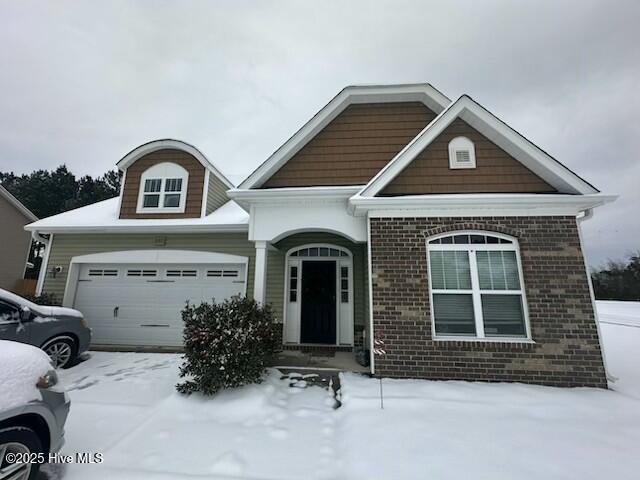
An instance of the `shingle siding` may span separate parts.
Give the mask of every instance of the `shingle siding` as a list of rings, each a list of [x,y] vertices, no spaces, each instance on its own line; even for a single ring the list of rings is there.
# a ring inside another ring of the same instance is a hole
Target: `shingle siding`
[[[229,201],[229,198],[226,193],[228,187],[214,174],[210,172],[207,192],[206,207],[206,214],[208,215]]]
[[[371,236],[374,332],[384,340],[387,355],[375,359],[376,374],[381,376],[494,381],[512,381],[561,386],[589,386],[606,388],[607,384],[598,334],[575,217],[501,217],[459,218],[371,218]],[[519,242],[533,344],[503,342],[433,341],[426,253],[426,238],[434,234],[463,229],[502,232],[516,237]]]

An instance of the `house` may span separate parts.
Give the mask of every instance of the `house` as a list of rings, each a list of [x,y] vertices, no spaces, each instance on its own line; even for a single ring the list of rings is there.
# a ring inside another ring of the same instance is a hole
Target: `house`
[[[0,222],[2,226],[0,230],[0,288],[7,290],[16,291],[24,276],[31,245],[31,235],[24,230],[24,226],[37,220],[37,217],[0,184]]]
[[[594,208],[615,199],[602,193],[466,95],[452,101],[428,84],[346,87],[236,188],[196,147],[172,139],[147,143],[126,154],[116,165],[125,174],[120,197],[41,220],[26,227],[37,235],[50,234],[47,261],[37,288],[64,297],[64,304],[82,310],[92,323],[96,343],[124,345],[181,345],[180,309],[186,299],[198,301],[241,293],[272,305],[282,329],[283,349],[318,347],[349,352],[361,346],[370,352],[371,372],[380,376],[527,382],[553,385],[607,387],[595,309],[580,236],[580,223],[590,217]]]

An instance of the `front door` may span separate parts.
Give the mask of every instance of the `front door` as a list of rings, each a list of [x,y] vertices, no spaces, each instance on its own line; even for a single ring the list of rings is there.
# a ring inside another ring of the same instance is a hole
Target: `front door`
[[[302,305],[301,312],[301,343],[336,344],[336,261],[302,261],[301,298]]]

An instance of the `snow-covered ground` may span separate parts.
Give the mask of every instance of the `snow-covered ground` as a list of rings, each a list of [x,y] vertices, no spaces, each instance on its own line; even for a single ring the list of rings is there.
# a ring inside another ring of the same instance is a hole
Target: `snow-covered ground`
[[[327,391],[318,387],[292,388],[273,370],[263,384],[223,393],[213,398],[183,397],[174,392],[180,356],[169,354],[93,353],[90,359],[62,374],[73,403],[63,453],[103,452],[103,465],[75,465],[54,469],[53,477],[68,479],[176,480],[197,479],[437,479],[635,479],[640,477],[640,303],[599,302],[603,339],[610,371],[619,378],[612,391],[593,389],[566,389],[510,384],[384,380],[385,410],[379,408],[379,381],[350,374],[343,375],[342,407],[336,410]]]

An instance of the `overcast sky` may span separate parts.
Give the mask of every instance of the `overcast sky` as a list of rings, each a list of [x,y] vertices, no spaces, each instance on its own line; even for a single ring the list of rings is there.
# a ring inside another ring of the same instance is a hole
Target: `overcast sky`
[[[607,194],[620,194],[617,203],[598,209],[594,218],[585,224],[585,237],[590,263],[596,264],[640,248],[640,2],[526,1],[313,1],[268,2],[110,1],[92,2],[0,0],[0,170],[21,173],[66,163],[73,173],[97,175],[111,168],[129,150],[152,139],[171,137],[191,142],[235,181],[247,175],[343,87],[350,84],[428,82],[453,99],[465,92]]]

